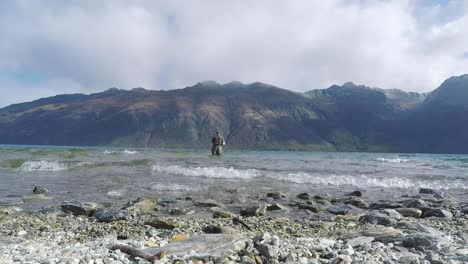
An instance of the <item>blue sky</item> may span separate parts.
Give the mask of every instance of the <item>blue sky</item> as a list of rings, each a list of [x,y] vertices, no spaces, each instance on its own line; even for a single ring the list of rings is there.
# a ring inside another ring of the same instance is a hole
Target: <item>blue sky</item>
[[[468,0],[386,0],[272,1],[262,0],[244,2],[219,0],[195,1],[159,1],[145,0],[135,1],[113,0],[94,1],[90,0],[76,1],[51,0],[46,2],[23,0],[0,0],[0,87],[0,107],[10,104],[62,93],[91,93],[114,87],[129,89],[136,87],[151,89],[173,89],[188,86],[203,80],[214,80],[222,83],[237,80],[246,83],[260,81],[300,92],[350,81],[371,86],[426,92],[434,89],[447,77],[468,73]]]

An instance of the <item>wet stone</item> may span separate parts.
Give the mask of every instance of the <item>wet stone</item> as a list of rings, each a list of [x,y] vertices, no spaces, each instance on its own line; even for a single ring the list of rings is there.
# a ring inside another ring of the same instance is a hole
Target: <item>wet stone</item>
[[[303,200],[310,200],[311,198],[311,196],[307,193],[301,193],[300,195],[299,193],[296,197]]]
[[[359,208],[363,209],[367,209],[369,208],[369,204],[363,200],[357,197],[349,197],[351,198],[343,202],[346,204],[350,204]]]
[[[403,206],[402,204],[390,202],[373,202],[375,203],[371,203],[369,207],[371,209],[391,209],[402,208]]]
[[[431,217],[438,217],[443,218],[450,219],[454,216],[453,215],[451,212],[441,209],[431,209],[431,210],[424,212],[423,216],[424,218]]]
[[[464,214],[468,214],[468,206],[466,206],[461,209],[461,210]]]
[[[417,208],[422,209],[420,208],[426,207],[428,206],[426,202],[420,199],[414,199],[412,200],[407,200],[402,202],[402,203],[405,207],[412,208]]]
[[[349,196],[362,197],[362,192],[358,190],[357,190],[355,191],[354,191],[350,193],[349,193],[345,196]]]
[[[267,205],[267,211],[275,211],[282,210],[286,210],[288,209],[284,206],[278,203],[274,203],[274,204]]]
[[[422,213],[423,212],[419,209],[415,208],[396,208],[398,209],[394,209],[402,215],[406,217],[410,217],[417,218],[421,217]]]
[[[33,190],[33,193],[36,194],[43,194],[48,193],[48,190],[46,188],[38,186],[35,186]]]
[[[371,211],[367,212],[360,217],[359,220],[360,222],[372,224],[387,225],[392,225],[396,223],[397,221],[402,219],[402,217],[396,210],[392,209],[381,209],[379,210]]]
[[[270,198],[273,198],[274,200],[278,200],[286,198],[286,195],[280,192],[270,192],[272,193],[268,193],[266,196]]]
[[[63,212],[67,213],[71,213],[76,216],[82,215],[85,216],[92,216],[95,212],[97,209],[98,205],[95,203],[76,203],[72,202],[70,203],[66,203],[61,205],[61,208]]]
[[[198,201],[194,203],[196,206],[205,207],[222,207],[224,206],[220,203],[216,201],[211,199],[207,199],[207,200]]]
[[[267,206],[265,205],[261,205],[259,206],[253,207],[241,209],[240,211],[240,215],[243,216],[247,217],[256,216],[256,217],[265,215],[267,210]]]
[[[332,208],[328,208],[326,211],[332,214],[337,215],[344,215],[348,214],[348,209],[341,207],[330,207]]]
[[[298,208],[302,210],[306,210],[316,213],[320,211],[321,211],[319,207],[313,205],[305,204],[300,204],[299,203]]]
[[[108,223],[121,220],[126,220],[128,216],[128,212],[123,210],[113,209],[98,209],[95,213],[95,218],[99,221]]]
[[[210,234],[219,234],[224,233],[222,227],[214,225],[208,225],[206,226],[201,230],[205,233]]]
[[[157,229],[167,229],[171,230],[176,228],[177,226],[176,224],[168,220],[157,218],[150,221],[145,222],[145,225],[148,225]]]

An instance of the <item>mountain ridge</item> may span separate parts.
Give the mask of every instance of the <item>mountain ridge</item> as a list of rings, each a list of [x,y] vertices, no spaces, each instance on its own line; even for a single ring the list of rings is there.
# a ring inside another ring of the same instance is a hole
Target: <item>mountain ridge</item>
[[[454,141],[468,142],[463,134],[455,135],[437,127],[431,119],[447,124],[447,129],[459,126],[463,131],[468,101],[468,74],[448,79],[431,93],[423,94],[393,89],[374,88],[350,83],[300,93],[259,82],[244,84],[237,81],[221,84],[210,80],[180,89],[170,90],[148,90],[140,87],[129,90],[112,88],[100,93],[60,95],[8,106],[0,109],[0,144],[96,145],[104,145],[150,147],[187,147],[206,148],[209,144],[209,138],[215,129],[220,129],[224,133],[230,148],[249,149],[293,149],[335,151],[447,152],[468,153],[468,143],[454,144],[446,135],[456,136]],[[428,134],[427,129],[434,130]]]

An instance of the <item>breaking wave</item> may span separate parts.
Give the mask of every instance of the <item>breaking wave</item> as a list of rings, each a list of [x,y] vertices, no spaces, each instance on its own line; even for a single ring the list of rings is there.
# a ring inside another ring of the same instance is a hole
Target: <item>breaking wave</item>
[[[152,170],[157,172],[164,173],[177,174],[187,176],[203,177],[214,178],[231,178],[250,179],[256,177],[261,176],[258,170],[252,169],[243,170],[239,169],[235,169],[232,167],[228,168],[220,167],[185,167],[174,165],[169,166],[153,165]]]
[[[407,178],[391,176],[383,177],[373,177],[370,175],[347,175],[325,174],[317,174],[302,172],[277,172],[252,169],[240,169],[220,167],[186,167],[175,165],[167,166],[157,165],[153,165],[152,170],[157,172],[164,173],[195,177],[238,179],[245,179],[245,180],[262,177],[274,180],[300,184],[328,185],[335,186],[354,186],[362,188],[370,187],[399,188],[409,189],[420,188],[446,189],[457,188],[468,189],[465,179],[455,180],[423,180],[419,178]]]
[[[104,153],[106,155],[115,155],[122,154],[133,155],[138,153],[137,151],[133,151],[125,149],[126,150],[120,151],[113,151],[105,150]]]
[[[392,158],[385,158],[379,157],[381,158],[377,158],[377,161],[383,162],[398,163],[404,163],[409,161],[406,159],[396,158],[390,159]]]
[[[52,161],[46,161],[42,160],[40,161],[26,161],[20,166],[19,166],[18,170],[31,172],[36,171],[50,172],[61,171],[70,169],[80,167],[91,164],[87,162],[74,162]]]

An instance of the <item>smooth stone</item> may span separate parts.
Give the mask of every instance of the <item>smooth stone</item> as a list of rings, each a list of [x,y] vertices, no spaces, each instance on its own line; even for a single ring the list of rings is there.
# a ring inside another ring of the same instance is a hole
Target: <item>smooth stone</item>
[[[468,206],[466,206],[461,209],[461,210],[464,214],[468,214]]]
[[[360,236],[347,240],[347,243],[350,245],[354,248],[359,248],[357,247],[365,248],[370,247],[372,241],[374,241],[374,237]]]
[[[355,191],[354,191],[350,193],[346,194],[346,196],[349,196],[362,197],[362,192],[358,190],[357,190]]]
[[[416,208],[420,209],[428,206],[426,202],[420,199],[414,199],[410,200],[406,200],[402,202],[403,206],[409,208]]]
[[[205,226],[202,230],[204,233],[211,234],[220,234],[225,232],[223,230],[222,227],[214,225],[209,225]]]
[[[0,198],[0,205],[7,206],[17,205],[21,205],[25,203],[24,202],[22,199],[14,197],[7,197],[3,198]]]
[[[76,216],[82,215],[87,216],[92,216],[95,212],[99,206],[95,203],[91,203],[87,202],[88,203],[66,203],[61,205],[61,208],[63,212],[67,213],[71,213]]]
[[[387,225],[392,225],[396,223],[397,221],[402,219],[402,216],[396,210],[392,209],[379,209],[381,210],[370,211],[363,214],[359,219],[360,222],[372,224]]]
[[[421,232],[415,232],[417,233],[408,234],[402,238],[402,246],[409,248],[418,248],[420,247],[426,249],[440,249],[443,247],[449,247],[452,243],[452,239],[446,236],[438,234]]]
[[[366,229],[356,233],[355,235],[356,237],[360,236],[371,237],[375,239],[375,241],[386,243],[394,242],[400,240],[402,235],[403,234],[401,230],[396,229],[392,227],[376,227],[372,228]]]
[[[305,204],[299,204],[298,207],[299,209],[304,210],[308,210],[308,211],[316,213],[321,211],[319,207],[313,205]]]
[[[420,194],[435,194],[439,192],[435,190],[430,188],[420,188],[419,191]]]
[[[344,215],[348,214],[348,209],[341,207],[332,207],[327,209],[326,210],[326,211],[332,214],[337,215]]]
[[[315,195],[313,198],[316,200],[323,200],[332,201],[333,199],[334,198],[330,195],[328,194],[317,194],[319,195]]]
[[[204,234],[191,237],[183,241],[170,243],[162,247],[155,249],[150,248],[143,251],[153,255],[163,250],[166,251],[167,255],[174,255],[178,257],[183,257],[184,259],[195,258],[202,260],[207,260],[211,258],[215,258],[218,259],[225,256],[230,253],[235,253],[245,248],[245,240],[237,235],[219,234]]]
[[[98,221],[107,223],[122,220],[126,220],[128,217],[128,212],[123,210],[111,209],[98,209],[95,213],[95,217]]]
[[[33,193],[36,194],[43,194],[48,193],[48,190],[46,188],[38,186],[35,186],[33,190]]]
[[[184,215],[188,215],[193,213],[195,212],[189,209],[183,208],[173,208],[169,210],[169,212],[171,215],[175,215],[179,216]]]
[[[259,206],[253,207],[241,209],[240,211],[240,215],[242,216],[249,217],[256,216],[256,217],[265,215],[267,210],[267,206],[265,205],[261,205]]]
[[[224,206],[220,203],[216,201],[211,199],[206,199],[208,200],[199,201],[195,202],[196,207],[197,206],[204,207],[222,207]]]
[[[24,236],[28,233],[26,231],[22,230],[18,232],[17,235],[18,236]]]
[[[158,218],[145,222],[145,225],[148,225],[153,227],[157,229],[166,229],[171,230],[177,228],[177,225],[171,221]]]
[[[235,214],[230,212],[218,210],[213,210],[213,217],[216,218],[223,218],[232,219],[236,217]]]
[[[397,208],[395,210],[405,217],[410,217],[417,218],[421,217],[422,213],[423,212],[419,209],[415,208]]]
[[[128,203],[126,207],[124,209],[132,213],[149,213],[153,212],[158,209],[157,208],[158,204],[157,201],[155,201],[151,199],[138,199],[136,200]]]
[[[272,192],[270,193],[269,193],[265,196],[267,197],[275,199],[273,200],[278,200],[286,198],[286,195],[280,192]]]
[[[432,217],[438,217],[443,218],[450,219],[454,216],[453,215],[451,212],[441,209],[434,209],[424,212],[423,216],[422,216],[423,218]]]
[[[369,204],[360,198],[356,197],[351,197],[343,202],[346,204],[350,204],[359,208],[363,209],[367,209],[369,208]]]
[[[311,196],[307,193],[301,193],[296,196],[296,197],[303,200],[310,200],[311,198]]]
[[[273,203],[275,204],[271,204],[267,205],[267,211],[272,211],[283,210],[287,211],[287,208],[284,206],[278,203]]]
[[[377,202],[375,203],[371,203],[369,207],[371,209],[391,209],[402,208],[403,206],[402,204],[389,202]]]

